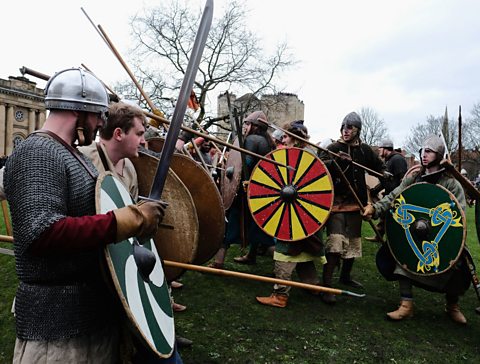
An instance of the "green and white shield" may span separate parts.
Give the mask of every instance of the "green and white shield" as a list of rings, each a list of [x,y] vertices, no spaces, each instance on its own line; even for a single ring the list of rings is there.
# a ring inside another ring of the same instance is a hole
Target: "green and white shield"
[[[388,239],[388,245],[393,256],[398,264],[408,271],[414,274],[424,276],[440,274],[451,268],[458,259],[463,250],[466,233],[466,220],[462,209],[452,193],[443,187],[438,185],[427,183],[416,183],[406,188],[392,203],[390,210],[386,218],[386,232]]]
[[[134,334],[142,340],[144,344],[160,357],[168,357],[172,354],[175,340],[174,321],[169,292],[160,258],[152,238],[142,245],[152,251],[156,257],[156,262],[153,270],[149,277],[150,283],[145,282],[140,275],[133,254],[133,239],[131,238],[115,244],[109,244],[105,250],[107,263],[117,292],[127,315],[134,330]],[[104,213],[135,203],[127,190],[119,180],[108,173],[98,177],[96,195],[97,213]]]

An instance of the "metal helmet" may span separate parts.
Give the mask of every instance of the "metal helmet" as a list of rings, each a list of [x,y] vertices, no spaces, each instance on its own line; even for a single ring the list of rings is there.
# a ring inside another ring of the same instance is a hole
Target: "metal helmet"
[[[278,129],[275,129],[272,134],[273,139],[279,142],[282,142],[282,138],[284,134],[284,132]]]
[[[439,136],[435,135],[429,135],[424,141],[422,147],[422,149],[427,149],[427,148],[435,152],[439,155],[440,158],[444,158],[443,157],[445,153],[445,146],[442,139]]]
[[[261,126],[268,127],[268,121],[266,116],[264,112],[262,111],[254,111],[247,116],[244,121],[250,122],[250,123]]]
[[[380,148],[389,148],[393,149],[393,143],[390,139],[386,138],[382,140],[381,141],[379,147]]]
[[[355,112],[350,112],[350,113],[346,115],[342,122],[341,126],[341,130],[346,126],[347,126],[351,125],[357,127],[360,131],[362,126],[362,121],[359,115]]]
[[[102,82],[91,73],[80,68],[70,68],[58,72],[53,76],[48,81],[44,91],[45,95],[45,104],[47,109],[56,109],[82,111],[96,113],[100,113],[104,117],[108,109],[109,100],[107,91]]]
[[[436,156],[435,160],[430,163],[425,167],[430,167],[439,163],[443,159],[445,152],[445,146],[442,139],[437,135],[432,134],[432,135],[427,136],[427,137],[424,141],[421,149],[420,150],[420,160],[422,160],[422,154],[425,149],[430,149],[430,150],[435,152]]]

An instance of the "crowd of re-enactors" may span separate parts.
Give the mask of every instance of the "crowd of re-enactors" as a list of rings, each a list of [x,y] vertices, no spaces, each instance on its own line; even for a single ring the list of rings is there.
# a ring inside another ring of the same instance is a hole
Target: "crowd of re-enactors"
[[[148,135],[159,135],[138,106],[121,101],[111,102],[103,84],[91,73],[77,67],[56,72],[45,87],[45,103],[49,113],[41,130],[32,134],[15,148],[2,169],[4,196],[8,201],[13,225],[14,249],[19,283],[12,309],[15,317],[17,335],[13,363],[88,363],[183,363],[178,350],[193,343],[189,340],[178,336],[171,356],[167,359],[156,356],[125,330],[124,317],[111,290],[102,276],[101,255],[105,246],[133,237],[144,238],[154,235],[168,207],[160,201],[143,201],[102,214],[96,213],[95,186],[99,174],[108,171],[122,182],[136,201],[138,197],[137,175],[130,158],[136,158],[140,150],[148,147]],[[327,139],[317,144],[312,143],[304,120],[290,120],[274,128],[263,111],[257,110],[243,116],[242,130],[243,148],[251,152],[243,158],[245,171],[233,202],[225,213],[226,223],[223,243],[208,265],[213,268],[225,270],[225,260],[230,244],[246,243],[246,253],[233,259],[236,264],[256,264],[257,254],[271,256],[274,276],[279,279],[269,295],[255,298],[259,304],[282,309],[287,306],[292,287],[283,281],[291,281],[295,271],[300,282],[329,288],[348,287],[361,291],[363,287],[353,273],[354,261],[362,257],[362,224],[363,220],[378,219],[376,235],[365,239],[380,242],[385,238],[384,219],[391,203],[403,190],[417,182],[437,184],[451,192],[461,207],[465,210],[465,194],[459,182],[440,166],[446,148],[440,136],[430,135],[424,140],[419,153],[420,168],[408,175],[405,156],[386,138],[375,149],[362,141],[362,119],[356,112],[348,113],[339,123],[338,140]],[[245,210],[249,177],[259,161],[255,155],[264,156],[279,148],[300,148],[322,161],[331,176],[333,203],[328,218],[314,234],[294,243],[278,239],[266,233]],[[388,249],[383,249],[377,265],[381,274],[390,281],[398,281],[400,300],[399,307],[386,314],[388,319],[398,321],[414,316],[413,285],[445,294],[444,312],[459,325],[468,322],[459,307],[459,297],[467,290],[470,279],[462,258],[448,272],[426,277],[413,275],[395,262]],[[219,177],[213,165],[219,152],[207,138],[195,138],[189,133],[181,132],[176,145],[177,151],[187,152],[215,178]],[[337,303],[335,290],[311,290],[310,292],[329,306]],[[379,177],[375,192],[367,185],[366,170],[375,171]],[[180,312],[187,308],[171,299],[173,311]],[[181,288],[181,281],[168,282],[171,288]]]

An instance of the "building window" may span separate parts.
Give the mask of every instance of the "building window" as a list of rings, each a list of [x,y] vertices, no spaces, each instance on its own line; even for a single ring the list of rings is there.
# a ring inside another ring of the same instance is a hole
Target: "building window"
[[[16,135],[15,137],[14,135],[13,142],[13,148],[15,149],[24,139],[24,137],[20,135]]]
[[[21,110],[17,110],[16,112],[15,110],[15,119],[18,121],[23,121],[25,116],[24,113],[25,112]]]

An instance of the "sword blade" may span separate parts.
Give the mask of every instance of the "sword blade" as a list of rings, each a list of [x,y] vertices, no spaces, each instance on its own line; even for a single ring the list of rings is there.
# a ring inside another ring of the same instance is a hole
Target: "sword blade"
[[[182,123],[184,118],[188,100],[190,96],[193,85],[211,25],[213,16],[213,0],[207,0],[204,9],[199,27],[182,84],[177,102],[174,111],[169,129],[163,146],[162,153],[152,185],[149,196],[149,198],[157,200],[161,198],[171,159]]]

